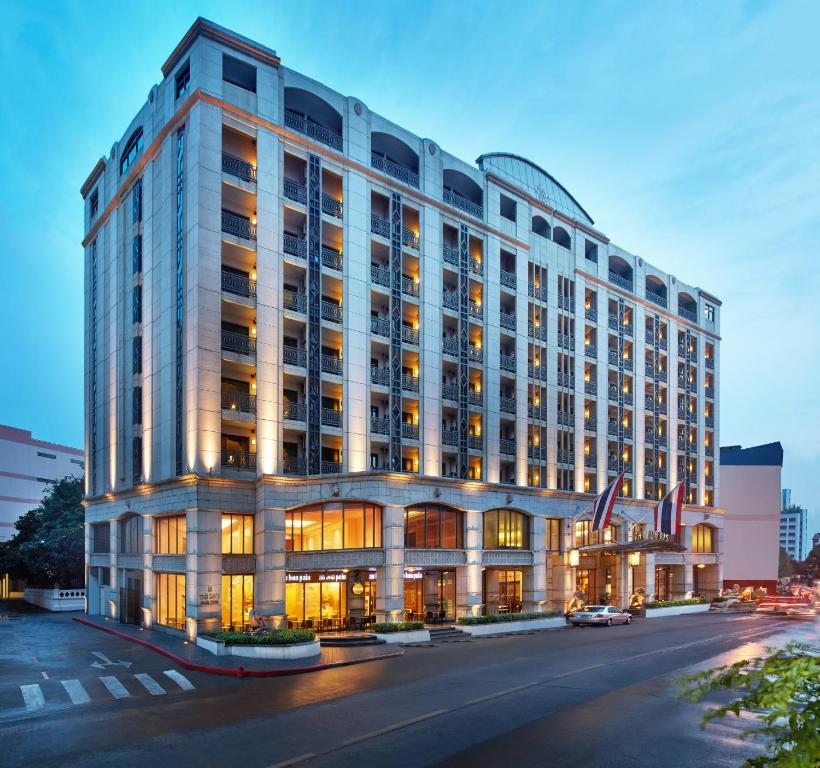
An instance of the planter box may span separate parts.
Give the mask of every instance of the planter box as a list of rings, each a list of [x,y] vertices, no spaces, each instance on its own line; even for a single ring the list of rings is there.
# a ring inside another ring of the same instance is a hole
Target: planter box
[[[417,643],[430,641],[430,632],[426,629],[409,631],[388,633],[376,633],[377,638],[388,643]]]
[[[473,636],[481,636],[513,632],[552,629],[566,626],[566,619],[562,616],[543,619],[513,621],[487,624],[465,625],[456,624],[456,628]]]
[[[85,611],[86,590],[82,588],[74,589],[42,589],[26,588],[22,598],[27,602],[50,611],[60,612],[67,611]]]
[[[196,641],[197,645],[218,656],[233,656],[258,659],[287,660],[306,658],[318,655],[321,651],[318,638],[311,642],[286,645],[228,645],[213,638],[198,636]]]
[[[646,618],[652,618],[677,615],[699,613],[707,613],[709,610],[709,603],[699,604],[646,609]]]

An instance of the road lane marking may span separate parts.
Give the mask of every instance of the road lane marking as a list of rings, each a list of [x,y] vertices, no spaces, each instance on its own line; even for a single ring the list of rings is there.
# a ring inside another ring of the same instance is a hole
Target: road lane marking
[[[536,682],[533,682],[510,688],[470,700],[464,702],[464,706],[469,706],[489,700],[533,687],[541,683]]]
[[[32,712],[40,709],[45,706],[45,701],[41,690],[39,684],[20,685],[20,687],[25,705],[27,711]]]
[[[134,676],[146,689],[151,695],[164,695],[166,692],[148,673],[139,673],[134,675]]]
[[[305,753],[305,754],[288,759],[268,767],[271,768],[287,768],[296,764],[312,758],[316,756],[314,753]]]
[[[195,689],[195,686],[184,676],[176,670],[167,670],[162,673],[165,675],[177,684],[181,689],[186,691]]]
[[[128,692],[115,676],[104,676],[99,678],[99,679],[115,699],[128,697],[131,695]]]
[[[44,679],[49,679],[47,672],[43,671],[41,671],[41,675],[42,675]]]
[[[439,716],[449,710],[446,709],[438,709],[420,716],[402,721],[367,733],[341,742],[343,746],[348,746],[356,743],[374,738],[429,719]]]
[[[80,682],[76,679],[60,681],[61,683],[70,697],[73,704],[82,704],[89,703],[91,699]]]

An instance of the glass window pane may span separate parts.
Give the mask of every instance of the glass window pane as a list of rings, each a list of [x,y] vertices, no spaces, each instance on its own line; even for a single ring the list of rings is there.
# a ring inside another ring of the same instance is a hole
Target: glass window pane
[[[246,626],[249,622],[249,613],[253,606],[254,592],[253,593],[254,575],[243,575],[243,602],[242,606],[243,622]]]
[[[242,626],[243,585],[243,575],[233,575],[231,578],[231,624],[237,629],[241,630]]]
[[[293,517],[294,513],[289,512],[286,513],[285,526],[285,535],[286,533],[285,543],[286,551],[297,551],[294,549],[293,526]]]
[[[321,612],[320,583],[306,583],[304,586],[304,606],[305,618],[316,620],[320,617]]]
[[[230,553],[239,554],[242,552],[242,517],[237,515],[231,515],[231,536]]]
[[[372,535],[374,547],[382,547],[382,509],[378,506],[372,507],[373,514]],[[370,533],[368,533],[368,538],[370,537]]]
[[[453,549],[458,547],[457,532],[458,513],[450,510],[447,511],[441,510],[442,522],[442,536],[441,547]]]
[[[177,520],[178,544],[177,554],[186,554],[187,532],[187,522],[185,516],[180,516]]]
[[[222,626],[225,627],[229,626],[230,622],[230,576],[222,574],[221,585]]]
[[[223,513],[221,521],[222,545],[222,554],[229,554],[231,550],[230,532],[231,530],[231,516]]]
[[[412,548],[417,548],[424,547],[424,508],[415,508],[406,511],[405,518],[405,532],[406,546]]]
[[[435,548],[440,547],[440,541],[439,528],[440,524],[439,511],[435,506],[428,506],[426,510],[425,541],[424,546],[428,548]]]
[[[332,508],[327,504],[324,509],[323,536],[323,549],[342,549],[342,511],[341,507]]]
[[[254,526],[254,517],[251,515],[245,515],[243,518],[244,540],[243,545],[243,554],[252,554],[254,550],[253,544]]]
[[[320,508],[313,507],[302,510],[302,547],[304,551],[316,551],[322,549],[322,513]]]
[[[285,605],[287,617],[290,620],[303,621],[305,617],[304,614],[304,585],[300,583],[288,583],[286,586],[286,598]]]
[[[372,533],[369,542],[365,542],[365,509],[363,505],[357,504],[345,504],[344,509],[344,548],[360,548],[364,546],[372,546]],[[372,514],[372,509],[367,510],[373,515]]]
[[[498,548],[498,514],[497,509],[484,513],[483,532],[483,547],[486,549],[493,549]]]

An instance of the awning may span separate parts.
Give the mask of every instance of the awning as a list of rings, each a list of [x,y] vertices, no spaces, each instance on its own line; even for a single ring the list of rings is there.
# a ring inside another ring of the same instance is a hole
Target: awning
[[[643,539],[628,542],[595,544],[578,547],[579,555],[598,554],[628,554],[632,552],[641,552],[645,553],[656,552],[685,552],[687,547],[672,541],[661,539]]]

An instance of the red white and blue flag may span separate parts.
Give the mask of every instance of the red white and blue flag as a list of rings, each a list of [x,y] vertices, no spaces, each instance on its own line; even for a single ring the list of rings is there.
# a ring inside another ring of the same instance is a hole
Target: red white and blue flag
[[[604,491],[603,493],[596,497],[593,508],[593,521],[592,530],[598,530],[606,528],[610,523],[611,517],[615,502],[621,490],[624,479],[624,473],[621,473]]]
[[[684,495],[684,483],[680,483],[656,505],[654,511],[654,530],[671,535],[679,534],[681,530],[681,514]]]

